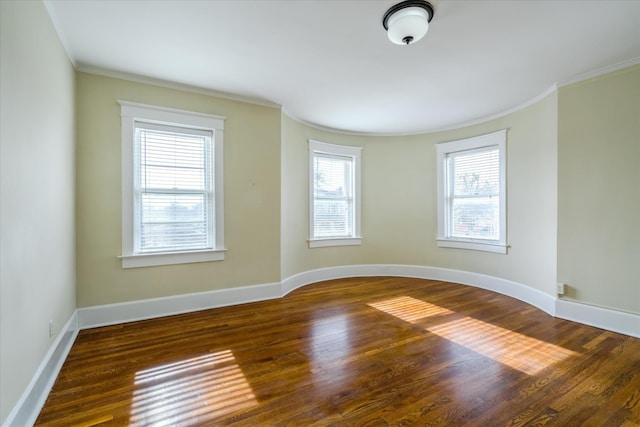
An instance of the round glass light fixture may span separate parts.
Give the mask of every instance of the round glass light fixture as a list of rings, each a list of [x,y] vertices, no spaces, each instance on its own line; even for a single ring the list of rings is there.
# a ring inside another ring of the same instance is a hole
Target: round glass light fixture
[[[385,14],[383,18],[383,26],[387,32],[389,40],[394,43],[400,45],[408,45],[416,42],[425,36],[428,30],[429,24],[433,17],[434,13],[433,6],[429,2],[422,0],[406,0],[391,7]]]

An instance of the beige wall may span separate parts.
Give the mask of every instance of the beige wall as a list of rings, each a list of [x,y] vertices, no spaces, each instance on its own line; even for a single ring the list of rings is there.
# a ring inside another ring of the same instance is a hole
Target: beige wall
[[[377,263],[421,265],[450,268],[486,274],[515,281],[554,295],[556,274],[557,190],[557,95],[553,93],[535,104],[505,117],[478,125],[451,131],[404,137],[376,137],[354,136],[325,132],[283,116],[282,189],[282,275],[286,277],[311,269],[342,265]],[[508,255],[437,247],[435,240],[437,224],[436,197],[436,143],[479,135],[508,128],[508,239],[511,246]],[[362,246],[309,249],[306,242],[308,235],[308,189],[307,142],[309,138],[331,143],[362,146]]]
[[[26,388],[55,338],[49,338],[49,320],[53,320],[56,336],[70,318],[75,308],[74,193],[74,71],[58,38],[42,2],[17,2],[1,1],[0,6],[0,126],[0,412],[0,422],[4,422]]]
[[[259,106],[90,74],[77,73],[77,277],[78,282],[77,301],[81,307],[280,281],[280,109]],[[129,269],[122,269],[120,260],[115,258],[121,253],[121,152],[120,108],[117,99],[226,116],[224,145],[225,245],[228,249],[225,261]]]
[[[585,303],[640,313],[640,187],[640,65],[590,80],[561,88],[559,94],[559,189],[558,280],[569,284],[569,297]]]

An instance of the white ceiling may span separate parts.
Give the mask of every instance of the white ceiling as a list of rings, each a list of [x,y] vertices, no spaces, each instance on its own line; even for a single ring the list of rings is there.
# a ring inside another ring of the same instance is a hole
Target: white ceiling
[[[46,4],[68,53],[78,69],[109,73],[120,73],[200,88],[268,104],[281,105],[286,113],[299,120],[319,126],[350,132],[377,134],[410,134],[449,128],[499,115],[531,101],[552,87],[588,73],[640,62],[640,1],[517,0],[505,1],[441,0],[435,4],[436,14],[424,39],[407,47],[391,44],[380,22],[385,12],[395,1],[338,0],[328,1],[220,1],[161,1],[47,0]]]

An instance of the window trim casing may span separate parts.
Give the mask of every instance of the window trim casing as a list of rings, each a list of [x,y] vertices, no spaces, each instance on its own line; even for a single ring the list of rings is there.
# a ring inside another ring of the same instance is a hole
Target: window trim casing
[[[224,237],[224,200],[223,167],[224,123],[225,117],[221,116],[118,100],[121,107],[121,149],[122,185],[122,252],[118,257],[122,262],[122,268],[131,268],[225,260]],[[152,123],[211,131],[213,135],[212,142],[214,177],[214,249],[136,254],[134,250],[134,152],[135,148],[134,133],[136,120]]]
[[[361,159],[362,147],[332,144],[310,139],[308,140],[309,156],[308,154],[309,197],[309,237],[308,242],[309,248],[361,245],[362,241],[361,230]],[[316,153],[349,157],[353,158],[353,207],[354,211],[353,216],[353,236],[347,237],[314,238],[314,154]]]
[[[466,249],[506,254],[508,249],[507,236],[507,184],[506,180],[507,174],[507,128],[492,133],[464,139],[436,144],[437,156],[437,216],[438,220],[436,241],[438,247]],[[447,236],[447,224],[449,216],[445,187],[449,179],[445,175],[447,171],[447,154],[484,148],[498,146],[500,160],[499,165],[500,194],[499,211],[499,232],[500,238],[496,241],[492,240],[453,238]]]

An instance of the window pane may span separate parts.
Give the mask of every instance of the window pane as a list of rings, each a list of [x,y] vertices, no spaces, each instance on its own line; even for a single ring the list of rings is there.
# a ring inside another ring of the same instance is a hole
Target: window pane
[[[315,193],[316,197],[349,197],[351,194],[350,180],[351,182],[351,164],[352,162],[350,158],[343,158],[325,157],[315,156]]]
[[[452,237],[497,240],[499,239],[499,197],[494,197],[467,198],[457,199],[453,199],[452,214],[452,228],[451,233]]]
[[[454,179],[453,192],[453,196],[487,196],[499,194],[499,152],[496,148],[495,150],[469,154],[460,154],[452,156],[453,178]]]
[[[155,251],[160,250],[205,248],[209,247],[207,228],[208,221],[207,214],[207,201],[204,194],[169,194],[143,193],[140,202],[140,222],[139,226],[140,242],[140,251]]]
[[[141,248],[141,252],[148,252],[168,250],[186,250],[190,249],[194,250],[206,247],[207,235],[207,227],[206,223],[201,222],[199,223],[166,223],[142,224],[140,230],[141,234],[140,238]]]
[[[140,183],[142,188],[171,189],[203,189],[207,186],[205,179],[207,138],[199,135],[178,134],[146,129],[138,129],[140,145]]]
[[[352,171],[352,158],[339,156],[327,156],[315,154],[314,160],[314,237],[319,238],[342,237],[349,237],[353,236]]]
[[[202,194],[170,194],[148,193],[142,193],[141,204],[141,217],[143,223],[189,222],[198,221],[204,221],[207,214],[205,196]]]
[[[314,211],[315,222],[314,223],[315,237],[323,238],[330,237],[352,237],[351,204],[350,200],[322,199],[316,199]]]

